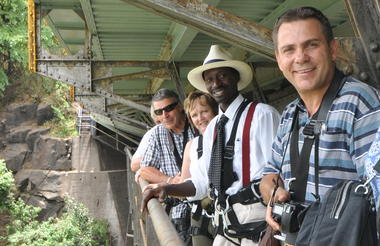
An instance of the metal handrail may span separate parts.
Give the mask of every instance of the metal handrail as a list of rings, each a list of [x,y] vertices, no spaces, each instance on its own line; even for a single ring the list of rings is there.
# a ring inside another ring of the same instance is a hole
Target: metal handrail
[[[98,131],[102,133],[108,137],[109,137],[119,143],[123,145],[124,147],[127,146],[127,143],[125,143],[116,138],[104,131],[91,124],[87,125],[87,124],[83,125],[78,125],[76,126],[80,127],[84,126],[89,127]]]
[[[155,197],[148,202],[147,207],[148,211],[153,223],[153,226],[157,235],[160,245],[171,246],[177,246],[184,245],[184,242],[180,238],[172,223],[169,218],[160,202]],[[141,178],[140,177],[139,182],[141,190],[149,183]]]
[[[149,201],[147,205],[147,209],[153,225],[153,228],[156,234],[159,244],[163,246],[177,246],[184,245],[184,242],[180,238],[178,234],[160,202],[155,197]],[[128,185],[129,193],[129,198],[130,204],[134,213],[129,215],[135,216],[139,218],[139,225],[135,221],[134,230],[140,229],[137,233],[135,230],[134,234],[142,236],[141,240],[143,245],[148,245],[148,236],[150,236],[146,234],[146,228],[143,228],[143,224],[147,222],[147,214],[141,214],[141,211],[139,209],[141,201],[142,196],[141,192],[148,183],[144,179],[140,178],[139,182],[141,190],[133,188],[137,186],[133,178],[133,173],[130,168],[130,164],[127,164],[129,175]],[[129,147],[127,146],[125,149],[128,161],[132,159],[132,155]],[[136,238],[136,242],[140,240]],[[135,241],[133,245],[137,245]]]

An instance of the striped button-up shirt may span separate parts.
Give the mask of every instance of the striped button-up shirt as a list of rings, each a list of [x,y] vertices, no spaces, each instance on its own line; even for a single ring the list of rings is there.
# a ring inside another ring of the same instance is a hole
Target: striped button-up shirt
[[[320,135],[319,148],[319,195],[323,196],[329,188],[339,181],[347,179],[357,179],[364,174],[364,169],[365,157],[374,138],[377,130],[380,124],[380,105],[379,92],[375,89],[364,83],[358,81],[349,76],[335,99],[327,115],[327,119]],[[303,103],[300,99],[296,99],[286,107],[282,115],[278,132],[272,147],[272,155],[271,159],[264,169],[264,174],[279,173],[282,161],[281,176],[285,183],[285,188],[288,189],[289,183],[292,177],[291,173],[290,156],[290,146],[287,147],[294,113],[297,106],[299,107],[298,119],[298,123],[300,127],[299,134],[299,150],[301,150],[304,142],[303,128],[311,120]],[[312,193],[315,193],[314,164],[314,145],[310,155],[310,165],[305,200],[309,202],[315,200]]]

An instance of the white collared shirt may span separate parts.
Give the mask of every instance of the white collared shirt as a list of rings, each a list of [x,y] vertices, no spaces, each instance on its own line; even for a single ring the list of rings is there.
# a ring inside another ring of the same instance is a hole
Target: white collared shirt
[[[149,145],[149,141],[150,137],[152,134],[154,130],[154,128],[151,128],[146,132],[140,142],[138,147],[136,151],[133,155],[132,159],[143,158],[145,153],[146,152]]]
[[[271,148],[273,140],[276,134],[280,116],[274,108],[265,104],[259,103],[256,107],[251,125],[250,134],[250,179],[253,180],[261,178],[264,165],[268,162],[271,154]],[[207,196],[209,184],[208,172],[210,164],[215,125],[223,113],[220,107],[218,115],[209,124],[204,134],[203,141],[203,154],[199,162],[190,166],[191,180],[196,189],[196,195],[188,199],[192,200],[200,200]],[[232,195],[238,192],[242,187],[242,137],[245,120],[249,107],[248,105],[241,115],[236,135],[235,142],[233,165],[233,169],[236,173],[239,181],[235,181],[226,191],[227,194]],[[225,127],[226,138],[225,143],[229,140],[238,109],[244,99],[240,94],[230,105],[224,114],[229,119]]]

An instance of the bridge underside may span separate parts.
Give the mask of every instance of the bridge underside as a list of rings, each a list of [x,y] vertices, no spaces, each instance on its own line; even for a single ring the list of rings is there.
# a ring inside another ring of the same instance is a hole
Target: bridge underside
[[[236,59],[241,59],[250,63],[255,73],[254,79],[249,87],[242,92],[247,96],[266,102],[281,110],[294,96],[294,90],[278,70],[274,57],[273,45],[271,39],[271,29],[277,17],[288,8],[301,5],[309,5],[321,9],[331,21],[334,29],[334,35],[339,38],[340,48],[337,64],[347,74],[353,74],[373,85],[380,81],[380,11],[379,2],[375,0],[364,1],[346,0],[307,0],[303,1],[285,0],[257,0],[253,1],[241,0],[191,0],[185,1],[171,0],[29,0],[29,35],[30,70],[64,82],[75,87],[75,100],[83,104],[84,108],[91,112],[96,121],[123,136],[134,145],[152,123],[149,115],[150,96],[160,88],[164,87],[176,90],[182,98],[193,89],[187,80],[186,75],[190,69],[201,64],[211,44],[220,44],[236,55]],[[44,48],[41,43],[41,29],[42,25],[49,25],[60,44],[58,48]]]

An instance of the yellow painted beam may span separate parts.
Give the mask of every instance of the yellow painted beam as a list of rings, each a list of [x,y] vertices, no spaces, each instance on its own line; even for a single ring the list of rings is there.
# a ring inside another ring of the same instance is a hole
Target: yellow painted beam
[[[36,72],[36,12],[34,0],[28,0],[28,58],[29,70],[32,72]]]

